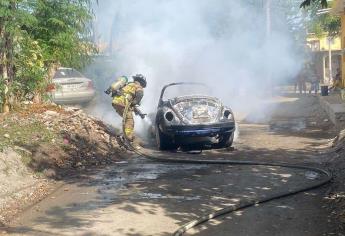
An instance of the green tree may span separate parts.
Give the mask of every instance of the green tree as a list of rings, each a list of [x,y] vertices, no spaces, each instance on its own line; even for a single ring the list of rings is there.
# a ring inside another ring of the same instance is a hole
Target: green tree
[[[90,55],[96,52],[95,48],[91,42],[91,22],[93,15],[91,9],[91,0],[77,0],[73,1],[67,0],[56,0],[52,1],[48,0],[36,0],[32,6],[33,11],[33,15],[36,19],[36,24],[31,26],[28,30],[33,39],[38,41],[43,50],[43,53],[46,64],[58,62],[63,65],[77,68],[81,68],[90,62]]]
[[[340,18],[327,13],[328,14],[324,14],[317,17],[312,21],[311,22],[309,28],[311,32],[315,33],[318,38],[319,38],[323,37],[326,32],[329,37],[333,38],[339,35],[341,26]]]
[[[326,8],[328,5],[328,1],[326,0],[304,0],[300,5],[301,8],[309,7],[312,3],[314,3],[322,7],[322,8]]]
[[[95,48],[91,42],[91,22],[93,15],[91,9],[91,0],[0,0],[0,104],[4,111],[8,111],[8,103],[13,103],[17,100],[39,97],[44,93],[45,87],[50,80],[57,65],[61,65],[80,68],[86,65],[90,62],[92,54],[96,53]]]
[[[316,36],[320,38],[326,35],[327,33],[327,36],[333,38],[339,35],[341,27],[341,21],[339,16],[333,15],[330,13],[317,14],[317,10],[321,7],[320,6],[318,2],[312,2],[307,9],[309,12],[309,17],[310,19],[308,23],[308,31],[315,33]],[[332,8],[334,1],[332,2],[328,2],[328,6]]]
[[[15,59],[16,61],[15,49],[19,47],[18,43],[18,39],[21,38],[22,26],[26,24],[30,24],[33,18],[30,15],[25,8],[25,2],[21,0],[2,0],[0,3],[0,102],[3,106],[3,110],[6,111],[9,109],[8,104],[13,96],[13,91],[16,83],[15,78],[16,78],[15,69]]]
[[[40,95],[44,93],[47,82],[45,79],[47,70],[44,65],[43,51],[38,42],[29,37],[23,37],[20,41],[20,46],[15,63],[16,71],[16,79],[18,87],[16,97],[29,96],[33,98],[39,99]]]

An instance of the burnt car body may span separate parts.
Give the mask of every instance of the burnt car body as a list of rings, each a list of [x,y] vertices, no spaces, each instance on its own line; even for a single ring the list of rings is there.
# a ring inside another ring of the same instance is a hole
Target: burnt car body
[[[194,85],[197,83],[173,83],[163,87],[159,101],[155,121],[155,135],[157,147],[161,150],[172,150],[181,147],[190,147],[194,146],[207,145],[212,148],[223,148],[230,147],[233,142],[235,127],[235,122],[233,113],[231,109],[224,106],[218,98],[210,96],[194,94],[164,99],[164,94],[167,88],[174,86],[187,85]]]

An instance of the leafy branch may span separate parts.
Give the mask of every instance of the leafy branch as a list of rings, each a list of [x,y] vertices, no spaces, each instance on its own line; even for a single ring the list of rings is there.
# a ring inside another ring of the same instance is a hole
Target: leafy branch
[[[326,8],[328,7],[328,3],[327,0],[305,0],[300,4],[300,8],[304,8],[308,7],[313,3],[317,4],[318,5],[322,7],[320,8]]]

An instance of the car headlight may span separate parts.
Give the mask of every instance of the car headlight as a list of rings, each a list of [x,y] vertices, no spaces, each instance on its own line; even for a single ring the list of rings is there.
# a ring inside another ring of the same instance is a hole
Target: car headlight
[[[164,116],[166,120],[170,122],[174,120],[175,116],[173,113],[174,112],[168,111],[167,111]]]
[[[176,115],[173,110],[169,109],[166,109],[165,113],[164,111],[164,120],[167,124],[174,125],[180,124],[180,120]]]

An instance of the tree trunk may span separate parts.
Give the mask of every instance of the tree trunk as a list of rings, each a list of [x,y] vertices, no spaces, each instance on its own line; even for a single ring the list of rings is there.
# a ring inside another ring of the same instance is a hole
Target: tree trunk
[[[1,53],[1,75],[5,84],[6,88],[5,91],[2,91],[3,101],[2,108],[2,112],[5,113],[9,112],[9,108],[8,97],[8,81],[7,56],[6,51],[7,47],[6,47],[7,45],[6,40],[7,42],[7,37],[5,33],[3,37],[4,46],[2,47],[3,49]]]
[[[8,91],[13,83],[15,74],[14,69],[13,46],[14,34],[7,29],[6,25],[11,23],[14,19],[13,18],[13,14],[5,18],[0,18],[0,30],[2,41],[1,45],[0,57],[1,61],[0,63],[1,69],[0,67],[1,74],[7,88],[7,91],[4,91],[3,98],[4,101],[2,110],[4,113],[9,112],[10,108],[9,100],[10,100],[11,93]],[[14,12],[16,8],[16,4],[14,0],[10,1],[9,10]]]
[[[7,71],[5,63],[5,55],[4,30],[5,32],[4,25],[4,18],[2,17],[0,17],[0,75],[4,82],[7,75]],[[1,112],[8,112],[9,108],[8,104],[7,106],[7,101],[5,97],[5,91],[0,91],[0,95],[2,98],[3,103],[1,105]]]
[[[1,57],[2,63],[2,77],[5,83],[6,89],[4,92],[3,97],[4,95],[3,101],[4,99],[3,108],[3,112],[5,113],[9,112],[10,108],[9,99],[10,94],[8,91],[8,89],[11,85],[12,80],[9,76],[9,70],[10,72],[9,65],[11,63],[8,58],[9,54],[7,52],[11,46],[12,44],[11,39],[8,33],[5,32],[4,35],[3,39],[4,41],[4,50],[2,53],[2,59]]]
[[[50,83],[51,83],[54,76],[56,72],[61,65],[59,62],[53,62],[48,66],[47,79],[46,77],[48,85]]]

